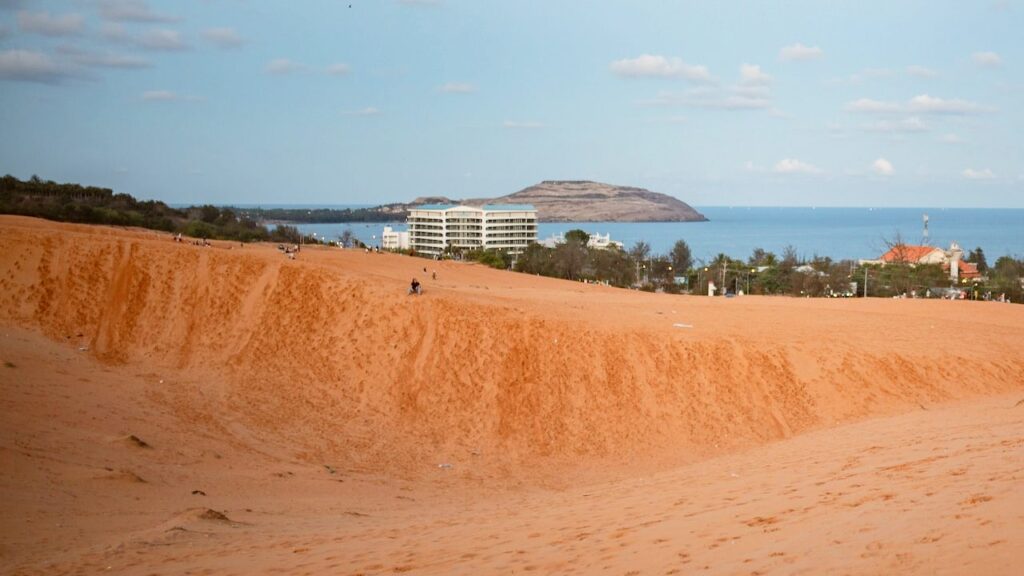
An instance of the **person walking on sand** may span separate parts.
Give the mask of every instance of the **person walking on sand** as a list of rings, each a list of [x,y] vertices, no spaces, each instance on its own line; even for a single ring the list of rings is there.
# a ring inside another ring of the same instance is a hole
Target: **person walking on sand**
[[[436,280],[437,278],[437,276],[436,271],[432,271],[432,280]]]
[[[416,278],[413,278],[408,292],[409,295],[414,295],[412,294],[420,295],[421,291],[420,284]]]

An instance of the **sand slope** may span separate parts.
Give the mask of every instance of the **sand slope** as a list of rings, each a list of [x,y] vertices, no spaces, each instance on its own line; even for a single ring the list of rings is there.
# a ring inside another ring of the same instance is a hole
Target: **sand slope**
[[[43,540],[23,523],[4,521],[4,556],[24,567],[51,560],[69,569],[166,550],[176,571],[188,566],[246,573],[238,554],[263,559],[255,567],[286,566],[291,544],[323,553],[303,563],[311,574],[334,567],[354,572],[392,572],[400,553],[410,554],[409,566],[430,573],[525,570],[628,573],[634,556],[646,573],[686,557],[729,573],[773,567],[792,570],[855,566],[855,572],[942,568],[910,542],[872,556],[868,547],[915,535],[920,522],[940,527],[947,548],[996,573],[1020,548],[1019,528],[1000,539],[996,533],[1022,518],[1021,500],[1012,494],[1021,474],[1021,412],[1013,395],[1024,391],[1024,307],[988,303],[766,298],[713,299],[647,294],[483,269],[479,266],[306,247],[293,262],[270,247],[220,244],[208,249],[172,243],[167,235],[0,217],[0,325],[8,328],[1,351],[16,367],[2,371],[5,469],[0,489],[25,517],[74,525],[76,537],[57,532]],[[978,512],[984,525],[964,532],[953,516]],[[406,297],[405,286],[413,275],[425,281],[424,297]],[[198,533],[216,544],[185,558]],[[821,556],[831,533],[838,565]],[[773,542],[795,561],[770,560]],[[999,539],[991,553],[969,551]],[[207,508],[226,513],[227,519],[203,516]],[[593,486],[608,496],[593,505]],[[735,564],[741,551],[757,562]],[[576,545],[562,537],[587,533]]]

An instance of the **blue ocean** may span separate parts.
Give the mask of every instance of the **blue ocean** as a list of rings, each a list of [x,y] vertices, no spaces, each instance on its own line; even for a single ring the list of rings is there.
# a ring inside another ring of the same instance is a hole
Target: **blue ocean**
[[[910,208],[806,208],[784,207],[696,207],[710,220],[706,222],[676,223],[626,223],[608,222],[540,223],[538,239],[578,228],[590,233],[610,234],[612,239],[623,242],[627,248],[641,240],[650,244],[654,253],[666,254],[677,240],[686,240],[696,262],[709,261],[720,253],[744,259],[757,247],[780,254],[787,245],[792,245],[799,255],[808,259],[816,255],[835,259],[876,258],[887,250],[886,243],[899,235],[908,245],[921,243],[923,235],[923,215],[928,214],[930,245],[945,247],[955,241],[966,251],[981,247],[990,263],[1003,254],[1024,258],[1024,209]],[[344,229],[350,229],[357,238],[370,245],[378,245],[384,224],[311,224],[298,226],[303,231],[334,240]],[[404,230],[404,223],[390,225],[395,229]]]

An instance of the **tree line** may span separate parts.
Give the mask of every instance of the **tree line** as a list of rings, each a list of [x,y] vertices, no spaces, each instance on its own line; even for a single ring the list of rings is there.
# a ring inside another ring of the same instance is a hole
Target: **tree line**
[[[231,208],[206,205],[177,209],[155,200],[141,201],[126,193],[115,193],[110,189],[44,180],[35,175],[24,181],[9,175],[0,178],[0,213],[37,217],[56,221],[138,227],[180,234],[196,238],[231,240],[245,242],[266,241],[296,244],[302,242],[317,243],[317,238],[303,237],[294,226],[278,225],[271,229],[246,214],[242,214]]]
[[[586,246],[590,236],[581,230],[571,230],[565,234],[565,241],[552,248],[533,243],[515,260],[513,268],[520,272],[580,281],[602,282],[614,286],[673,293],[707,294],[710,283],[716,286],[716,294],[731,293],[817,297],[853,297],[866,295],[882,297],[909,295],[940,297],[952,290],[967,290],[970,297],[998,296],[1004,294],[1015,302],[1024,302],[1024,288],[1020,285],[1024,272],[1024,260],[1008,256],[1000,257],[992,267],[988,267],[984,251],[979,247],[968,252],[964,260],[974,263],[983,275],[981,279],[952,285],[947,270],[939,264],[918,264],[907,262],[895,262],[884,265],[864,264],[851,260],[835,260],[824,256],[801,257],[793,246],[786,247],[780,255],[757,247],[745,259],[721,253],[707,261],[695,261],[686,240],[678,240],[667,254],[654,254],[649,244],[641,240],[627,250],[616,246],[599,249]],[[474,259],[499,268],[507,268],[510,258],[474,251]]]

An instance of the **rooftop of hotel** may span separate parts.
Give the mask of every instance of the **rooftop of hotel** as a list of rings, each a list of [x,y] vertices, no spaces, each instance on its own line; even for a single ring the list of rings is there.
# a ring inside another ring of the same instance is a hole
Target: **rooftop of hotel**
[[[413,210],[434,210],[443,211],[461,207],[480,209],[487,211],[535,211],[535,206],[528,204],[490,204],[480,207],[452,204],[425,204],[418,206],[413,206],[408,209]]]

